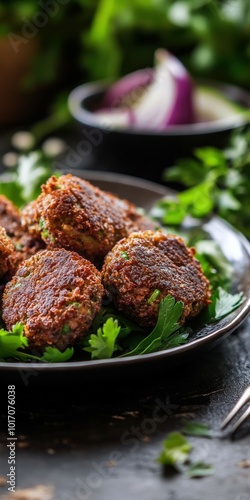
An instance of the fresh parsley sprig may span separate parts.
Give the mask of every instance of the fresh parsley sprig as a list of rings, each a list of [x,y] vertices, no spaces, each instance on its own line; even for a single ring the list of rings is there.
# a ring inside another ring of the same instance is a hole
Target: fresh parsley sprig
[[[16,323],[10,332],[4,329],[0,329],[0,360],[6,360],[13,359],[26,362],[29,361],[49,362],[50,363],[59,362],[63,362],[69,360],[73,356],[74,352],[74,348],[68,348],[63,352],[54,347],[49,346],[45,348],[44,353],[40,355],[34,355],[29,349],[29,345],[27,337],[24,334],[24,325],[20,323]]]
[[[126,323],[126,318],[120,315],[116,317],[113,311],[113,316],[109,316],[97,329],[96,333],[91,333],[81,344],[84,351],[91,353],[91,359],[98,359],[111,358],[117,350],[123,353],[119,357],[131,356],[141,354],[145,354],[159,350],[177,346],[185,342],[189,334],[187,328],[182,328],[178,321],[182,313],[184,307],[182,302],[176,302],[172,296],[168,295],[160,303],[158,318],[156,325],[150,334],[145,336],[145,331],[142,336],[143,329],[139,328],[128,320],[127,325],[127,329],[122,332],[118,320]],[[99,321],[108,314],[106,310],[102,313],[99,313]],[[132,338],[132,349],[128,349],[127,346],[130,342],[130,335]],[[133,331],[133,324],[136,329]]]
[[[156,459],[157,462],[177,472],[183,472],[188,478],[204,477],[214,473],[214,469],[211,465],[201,461],[195,462],[192,459],[191,454],[194,446],[187,439],[185,436],[186,433],[192,436],[212,438],[212,433],[208,425],[200,422],[187,422],[182,431],[174,431],[168,434],[166,438],[163,442],[161,451]]]
[[[236,309],[242,304],[244,300],[244,296],[243,292],[232,294],[228,292],[224,289],[222,287],[218,287],[214,292],[211,304],[208,306],[209,320],[210,323],[218,321],[223,318]]]
[[[112,357],[116,351],[122,351],[119,357],[142,355],[179,346],[185,343],[192,332],[192,328],[188,325],[182,326],[179,321],[183,311],[184,306],[181,301],[175,301],[174,297],[167,295],[160,303],[157,323],[153,330],[145,336],[136,335],[136,332],[130,331],[130,334],[133,338],[133,349],[127,349],[129,335],[122,338],[119,335],[120,329],[118,320],[114,316],[107,319],[103,326],[98,328],[96,333],[91,333],[85,340],[82,348],[91,354],[92,359],[102,359]],[[211,304],[201,312],[196,325],[204,326],[217,321],[225,317],[239,307],[244,302],[244,295],[242,292],[231,294],[221,287],[218,287],[212,295]]]
[[[192,448],[192,446],[181,432],[174,431],[168,435],[167,439],[163,441],[162,450],[156,461],[164,465],[168,465],[176,468],[180,465],[184,464],[188,461],[190,452]]]
[[[91,353],[91,359],[97,359],[112,358],[113,354],[118,348],[116,344],[116,340],[121,328],[118,324],[118,321],[113,319],[112,317],[109,317],[104,324],[103,327],[99,327],[96,334],[90,334],[89,341],[89,347],[83,347],[84,350]]]
[[[174,165],[163,172],[163,181],[169,184],[178,182],[182,189],[173,198],[167,197],[159,202],[158,206],[154,207],[152,213],[157,215],[165,225],[176,226],[180,225],[188,214],[195,218],[203,218],[213,214],[217,214],[239,229],[246,237],[250,238],[250,228],[249,224],[250,214],[250,200],[249,196],[250,188],[250,127],[246,126],[236,132],[232,133],[227,146],[224,150],[210,147],[206,147],[195,149],[192,157],[179,159]]]
[[[185,343],[189,334],[187,328],[183,330],[181,327],[179,322],[184,306],[181,301],[176,302],[174,298],[170,295],[167,295],[160,303],[157,323],[152,332],[148,335],[132,350],[120,356],[127,356],[152,353],[162,349],[166,349],[172,347]]]

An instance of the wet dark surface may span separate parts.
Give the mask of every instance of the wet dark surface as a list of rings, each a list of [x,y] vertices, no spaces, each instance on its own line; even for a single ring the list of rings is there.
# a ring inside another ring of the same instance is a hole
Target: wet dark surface
[[[73,386],[65,379],[55,387],[48,384],[35,387],[23,384],[16,385],[16,486],[21,489],[41,484],[53,486],[55,500],[110,499],[114,498],[129,499],[143,498],[154,499],[174,499],[193,500],[221,498],[232,500],[248,500],[250,488],[250,421],[246,422],[234,436],[230,436],[230,428],[222,433],[219,428],[221,422],[250,380],[250,321],[246,320],[242,326],[210,351],[190,362],[157,375],[140,376],[132,382],[100,379],[91,385],[84,377]],[[162,465],[156,462],[169,431],[182,431],[184,420],[196,420],[208,424],[213,433],[211,438],[187,436],[193,447],[190,456],[191,461],[209,463],[214,469],[212,476],[199,478],[188,478],[183,471],[170,476],[165,474]],[[3,476],[8,473],[7,422],[7,398],[8,382],[1,383],[1,446],[0,469]]]
[[[9,490],[4,482],[10,470],[8,440],[8,386],[15,383],[15,448],[16,490],[43,485],[51,486],[54,492],[52,500],[129,500],[146,499],[153,500],[250,500],[250,419],[234,436],[230,436],[230,428],[222,433],[219,429],[220,424],[246,386],[250,384],[250,317],[239,328],[211,349],[169,369],[167,365],[160,370],[134,371],[132,377],[119,377],[117,373],[107,378],[98,373],[90,378],[83,373],[78,379],[65,376],[54,384],[53,379],[40,380],[40,373],[27,378],[22,374],[14,380],[2,373],[0,377],[1,402],[0,423],[1,440],[0,447],[0,498]],[[211,438],[186,436],[192,446],[190,457],[191,462],[203,462],[213,467],[213,473],[208,477],[188,478],[184,471],[169,475],[157,461],[166,437],[173,431],[182,431],[184,420],[195,420],[208,424],[213,433]],[[1,143],[1,154],[6,148],[6,144]]]

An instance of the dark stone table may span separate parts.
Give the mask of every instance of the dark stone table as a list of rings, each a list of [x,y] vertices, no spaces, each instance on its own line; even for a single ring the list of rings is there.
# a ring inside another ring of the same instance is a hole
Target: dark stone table
[[[210,350],[190,360],[170,369],[134,374],[133,379],[115,377],[108,380],[104,378],[88,379],[83,376],[73,382],[65,376],[55,384],[48,380],[44,383],[24,384],[21,378],[16,385],[16,490],[43,485],[53,487],[53,500],[142,500],[250,500],[250,420],[232,437],[229,431],[219,432],[220,424],[243,390],[250,382],[250,321],[248,317],[239,328]],[[190,421],[194,420],[208,424],[213,433],[211,438],[186,436],[193,447],[190,456],[191,461],[209,464],[214,468],[212,476],[197,478],[188,478],[184,472],[168,473],[157,460],[165,439],[171,431],[181,431],[185,420]],[[7,387],[13,380],[1,373],[1,405],[0,428],[1,432],[0,459],[0,499],[8,492],[4,480],[9,470],[7,440]]]
[[[199,357],[174,369],[163,371],[159,375],[149,374],[128,383],[124,380],[113,380],[107,384],[101,379],[91,386],[84,377],[75,384],[67,384],[66,378],[57,386],[47,383],[36,388],[21,383],[16,386],[16,489],[33,487],[39,484],[53,486],[55,500],[83,500],[88,499],[109,500],[118,498],[122,500],[143,498],[153,500],[199,500],[203,499],[250,500],[250,420],[232,437],[229,431],[219,432],[219,425],[242,391],[250,382],[250,322],[248,318],[237,330],[212,349]],[[169,475],[156,460],[161,451],[163,442],[171,431],[182,430],[183,420],[207,423],[213,432],[212,438],[186,436],[193,447],[190,457],[194,462],[201,461],[213,466],[214,472],[210,477],[188,478],[183,471]],[[0,470],[3,477],[8,469],[7,434],[7,386],[11,379],[1,382],[1,443]],[[0,491],[7,490],[5,485]]]

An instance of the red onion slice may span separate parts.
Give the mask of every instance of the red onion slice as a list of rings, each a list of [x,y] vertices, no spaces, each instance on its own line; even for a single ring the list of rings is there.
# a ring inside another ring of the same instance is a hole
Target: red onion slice
[[[192,79],[183,64],[174,56],[164,49],[158,49],[155,53],[155,67],[152,69],[144,69],[128,74],[110,87],[104,97],[102,109],[96,112],[99,122],[103,124],[107,123],[111,126],[122,128],[134,128],[152,130],[164,130],[168,127],[174,125],[194,123],[194,110],[193,97],[194,85]]]
[[[136,101],[140,93],[147,88],[147,87],[152,81],[154,77],[154,70],[151,68],[147,69],[142,69],[129,74],[123,77],[112,85],[105,94],[103,102],[103,107],[113,109],[122,106],[124,101],[126,101],[126,97],[129,97],[131,101]]]

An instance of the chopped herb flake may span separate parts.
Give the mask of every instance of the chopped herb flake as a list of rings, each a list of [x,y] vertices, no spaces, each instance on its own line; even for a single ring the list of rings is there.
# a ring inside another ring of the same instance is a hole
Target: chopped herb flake
[[[208,425],[204,423],[193,421],[184,421],[184,426],[182,430],[183,433],[195,436],[209,437],[213,437],[210,429]]]
[[[149,305],[155,301],[159,296],[161,292],[159,292],[161,291],[157,289],[155,290],[154,291],[149,298],[148,301],[147,301]]]
[[[202,462],[198,462],[196,463],[192,463],[188,469],[186,470],[185,475],[190,478],[202,477],[206,476],[211,475],[214,473],[214,469],[210,464],[206,464]]]
[[[126,260],[129,260],[129,256],[128,256],[127,252],[123,251],[124,252],[121,252],[122,257]]]
[[[61,330],[62,335],[63,334],[67,334],[71,331],[71,327],[69,325],[65,324],[65,326],[64,324]]]
[[[179,432],[173,432],[168,435],[167,439],[163,443],[163,448],[157,460],[159,463],[176,467],[181,464],[183,464],[188,461],[190,450],[191,452],[192,447],[185,437]]]
[[[80,305],[79,302],[71,302],[67,305],[71,306],[75,306],[73,307],[79,308]]]

